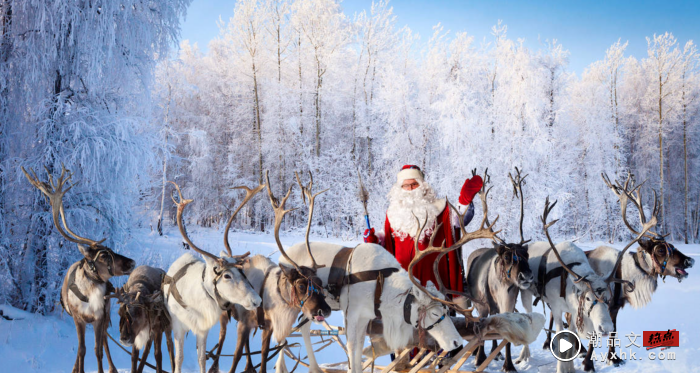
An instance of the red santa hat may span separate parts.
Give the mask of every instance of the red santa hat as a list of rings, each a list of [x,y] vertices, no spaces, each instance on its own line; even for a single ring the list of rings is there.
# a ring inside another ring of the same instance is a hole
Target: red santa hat
[[[418,166],[414,165],[404,165],[401,170],[397,175],[397,183],[401,183],[405,180],[409,179],[424,180],[424,174]]]

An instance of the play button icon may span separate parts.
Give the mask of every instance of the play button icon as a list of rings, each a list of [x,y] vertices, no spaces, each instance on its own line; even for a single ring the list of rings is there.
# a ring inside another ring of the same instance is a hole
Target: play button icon
[[[577,357],[581,349],[582,345],[579,338],[575,333],[568,330],[564,330],[554,335],[550,343],[550,350],[555,358],[560,361],[571,361]]]
[[[560,342],[559,347],[559,353],[563,354],[574,346],[572,344],[563,338]]]

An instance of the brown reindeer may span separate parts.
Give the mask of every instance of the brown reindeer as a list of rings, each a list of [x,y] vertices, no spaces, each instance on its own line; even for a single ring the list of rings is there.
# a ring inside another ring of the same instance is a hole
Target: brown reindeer
[[[164,303],[161,287],[165,273],[162,269],[145,266],[138,266],[132,273],[123,288],[117,288],[115,293],[107,298],[117,298],[120,305],[118,312],[120,319],[119,326],[121,343],[128,346],[132,346],[132,373],[142,372],[152,344],[154,344],[154,356],[156,360],[156,369],[158,373],[162,372],[162,337],[165,332],[171,366],[174,366],[173,344],[170,317]],[[137,364],[140,350],[144,351],[141,363],[137,369]]]
[[[72,372],[77,373],[84,373],[84,359],[86,351],[85,340],[85,334],[86,324],[92,324],[95,334],[95,353],[97,360],[99,373],[103,373],[102,359],[104,350],[108,359],[110,373],[117,373],[111,358],[105,334],[110,321],[110,303],[104,298],[113,288],[108,280],[114,276],[128,275],[135,266],[135,262],[131,259],[118,254],[102,244],[105,240],[96,241],[78,236],[68,227],[62,201],[64,195],[71,189],[72,185],[64,189],[65,184],[71,181],[72,173],[62,166],[61,176],[55,181],[50,173],[48,182],[40,182],[34,171],[30,169],[31,175],[23,168],[22,169],[29,182],[47,197],[51,206],[53,221],[57,230],[65,239],[76,244],[84,258],[70,266],[64,279],[61,291],[61,303],[65,311],[74,318],[79,342],[78,354]],[[62,227],[59,223],[59,214],[62,222]]]

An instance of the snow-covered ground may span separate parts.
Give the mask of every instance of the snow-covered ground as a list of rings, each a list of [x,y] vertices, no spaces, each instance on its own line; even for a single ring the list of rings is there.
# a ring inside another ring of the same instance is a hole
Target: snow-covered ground
[[[676,353],[676,361],[649,360],[646,349],[632,347],[640,361],[628,361],[624,366],[617,368],[596,363],[597,372],[700,372],[695,354],[700,352],[700,323],[696,322],[695,316],[700,304],[700,276],[692,268],[688,279],[682,283],[670,278],[665,283],[661,283],[650,305],[643,309],[637,310],[627,307],[620,312],[618,319],[618,330],[623,348],[629,341],[624,335],[633,332],[641,335],[644,330],[659,330],[676,329],[680,331],[680,347],[668,350]],[[76,357],[77,341],[74,325],[71,317],[64,313],[43,317],[0,305],[4,314],[16,319],[11,321],[0,318],[0,372],[70,372]],[[136,260],[138,264],[146,264],[165,268],[183,253],[180,236],[177,230],[171,229],[162,237],[147,231],[138,232],[129,246],[123,253]],[[272,254],[277,250],[272,235],[237,233],[229,237],[233,248],[241,252],[250,251],[254,254]],[[556,361],[550,353],[541,349],[545,336],[543,331],[536,342],[531,345],[533,356],[528,363],[515,365],[519,372],[527,373],[556,371]],[[194,242],[204,249],[217,253],[223,249],[222,232],[211,229],[193,229],[189,232]],[[184,372],[197,372],[195,340],[190,334],[185,346]],[[332,345],[316,355],[320,363],[331,363],[345,360],[344,355],[338,346]],[[128,372],[130,368],[130,357],[110,341],[111,353],[120,372]],[[86,369],[91,372],[96,371],[93,331],[89,328],[86,335],[87,342]],[[676,245],[679,250],[692,257],[700,257],[700,245]],[[237,335],[229,330],[224,349],[224,354],[232,354]],[[209,333],[208,345],[209,349],[217,343],[219,328],[217,324]],[[118,334],[118,316],[113,305],[112,326],[109,331],[115,338]],[[302,240],[302,235],[282,236],[283,245],[287,246]],[[328,319],[331,324],[342,325],[342,313],[336,312]],[[221,370],[228,371],[231,363],[231,357],[222,357]],[[260,338],[260,332],[251,341],[252,350],[259,350]],[[488,371],[499,371],[503,362],[491,362]],[[312,240],[341,242],[336,240],[313,236]],[[596,247],[596,243],[578,244],[585,249]],[[112,281],[117,286],[121,286],[126,278],[119,278]],[[471,358],[463,368],[468,370],[474,368]],[[517,357],[522,347],[513,347],[513,355]],[[293,349],[294,353],[305,354],[302,347]],[[388,358],[382,358],[377,363],[382,366],[388,362]],[[581,359],[577,359],[577,369],[582,371]],[[171,371],[167,360],[164,369]],[[345,246],[357,243],[345,241]],[[300,366],[297,372],[304,372],[304,368]],[[244,364],[238,364],[241,371]],[[636,341],[641,345],[641,337]],[[598,348],[597,353],[605,351]],[[268,365],[272,372],[273,365]]]

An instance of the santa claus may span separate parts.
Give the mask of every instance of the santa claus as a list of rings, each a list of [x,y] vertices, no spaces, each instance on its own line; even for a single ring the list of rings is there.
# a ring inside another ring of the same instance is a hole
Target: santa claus
[[[414,256],[414,246],[417,239],[419,250],[424,250],[438,224],[443,223],[435,236],[434,246],[444,245],[448,247],[458,240],[460,235],[458,216],[446,202],[446,198],[438,199],[435,192],[425,178],[420,168],[414,165],[405,165],[397,175],[397,180],[389,192],[389,204],[383,231],[375,233],[374,228],[366,230],[364,236],[365,242],[380,244],[395,256],[404,269],[407,269]],[[456,291],[463,292],[464,275],[460,250],[456,250],[443,257],[438,267],[440,276],[446,288]],[[464,220],[465,227],[473,217],[473,198],[482,188],[483,182],[480,176],[476,175],[472,178],[466,180],[461,190],[457,207],[461,213],[465,211]],[[433,270],[433,264],[437,257],[437,253],[426,257],[414,266],[413,275],[425,286],[429,280],[437,284]],[[416,238],[419,228],[416,216],[421,223],[427,219],[426,229]]]

